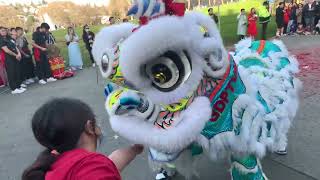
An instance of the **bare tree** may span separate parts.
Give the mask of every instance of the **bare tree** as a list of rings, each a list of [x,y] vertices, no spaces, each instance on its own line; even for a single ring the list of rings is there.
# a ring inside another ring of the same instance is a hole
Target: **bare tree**
[[[201,0],[198,0],[198,5],[200,8],[201,4]]]

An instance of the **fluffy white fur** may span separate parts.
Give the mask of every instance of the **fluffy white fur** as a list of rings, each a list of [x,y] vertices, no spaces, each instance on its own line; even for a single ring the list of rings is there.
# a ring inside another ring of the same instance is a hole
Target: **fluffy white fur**
[[[205,123],[209,120],[211,113],[211,109],[209,100],[205,97],[197,97],[194,101],[189,107],[189,108],[182,112],[181,116],[179,118],[183,118],[183,123],[179,123],[179,124],[166,130],[160,129],[154,126],[152,123],[146,122],[141,118],[134,116],[128,116],[124,115],[120,116],[111,116],[110,119],[111,125],[113,130],[120,134],[127,139],[133,142],[141,144],[147,145],[162,152],[176,152],[180,151],[186,147],[193,142],[200,133],[204,127]],[[200,109],[197,107],[203,107]]]
[[[186,30],[191,26],[188,24],[179,17],[161,17],[163,18],[156,19],[152,21],[146,26],[141,27],[122,44],[120,64],[124,76],[128,81],[132,82],[137,89],[145,94],[156,104],[169,104],[177,102],[179,100],[195,90],[203,76],[203,72],[200,64],[204,63],[203,58],[193,51],[192,43],[190,42],[195,38]],[[165,93],[161,92],[152,86],[151,80],[145,75],[141,73],[141,67],[169,50],[178,51],[187,50],[192,60],[192,65],[193,69],[189,79],[185,83],[183,87],[179,87],[173,91]]]
[[[259,167],[262,171],[262,167],[259,159],[257,159],[257,163],[258,163],[256,167],[254,169],[250,170],[246,168],[242,165],[236,162],[233,162],[231,165],[230,171],[234,168],[235,168],[241,172],[241,173],[245,175],[246,174],[250,173],[254,173],[258,171],[258,169]],[[265,176],[265,175],[264,173],[263,175],[264,179],[267,180],[269,179]],[[233,178],[231,179],[233,180]]]
[[[104,53],[112,54],[114,47],[121,39],[125,39],[121,45],[120,58],[120,66],[125,79],[130,82],[154,104],[157,109],[150,121],[144,121],[148,114],[130,113],[121,116],[113,114],[117,104],[112,108],[106,107],[110,114],[110,120],[113,130],[134,143],[144,144],[162,152],[170,153],[183,151],[178,159],[174,162],[186,176],[190,177],[194,173],[189,170],[193,168],[193,160],[185,149],[189,145],[195,142],[202,146],[211,159],[215,160],[231,154],[239,156],[250,154],[254,154],[259,157],[263,157],[268,149],[274,151],[286,145],[287,141],[286,135],[298,108],[298,92],[301,88],[301,82],[293,76],[299,71],[296,59],[290,55],[281,41],[272,41],[281,48],[281,52],[270,52],[266,58],[262,58],[259,54],[250,49],[252,40],[247,38],[236,45],[236,54],[232,54],[236,63],[240,63],[243,59],[251,57],[257,58],[267,66],[246,68],[239,66],[239,74],[246,88],[246,92],[238,97],[232,106],[233,128],[240,126],[240,135],[235,135],[234,131],[220,133],[209,140],[200,134],[205,124],[210,118],[212,109],[209,100],[205,97],[197,97],[192,104],[177,117],[181,122],[166,130],[156,128],[153,123],[159,109],[159,104],[168,104],[175,103],[182,98],[194,92],[203,76],[207,75],[213,78],[221,78],[229,64],[228,55],[225,49],[217,27],[210,17],[197,13],[188,13],[183,17],[168,16],[153,20],[147,25],[141,27],[132,34],[133,24],[119,25],[104,29],[97,36],[93,52],[98,65],[101,66],[101,58]],[[150,79],[141,70],[140,68],[169,50],[178,51],[186,50],[191,58],[192,72],[188,80],[181,86],[170,92],[161,92],[153,87]],[[280,71],[276,69],[281,57],[289,58],[290,64]],[[256,97],[259,92],[272,111],[267,113]],[[234,163],[233,167],[241,169],[246,173],[250,172],[239,164]],[[208,32],[210,37],[204,37],[199,27],[205,28]],[[162,163],[153,162],[153,167],[162,167]],[[273,123],[269,132],[267,122]],[[104,78],[111,74],[103,72]],[[139,0],[140,7],[143,0]],[[259,75],[265,73],[265,77]],[[293,85],[290,83],[293,77]],[[110,55],[111,59],[115,58]]]
[[[115,57],[114,51],[115,51],[114,47],[121,39],[125,39],[126,38],[131,34],[132,34],[132,30],[134,29],[135,25],[129,23],[125,23],[123,24],[111,26],[104,28],[96,35],[95,40],[93,46],[92,52],[97,65],[98,65],[102,75],[104,78],[108,78],[112,72],[112,68],[111,64],[112,64]],[[102,71],[101,65],[101,61],[102,57],[104,54],[108,54],[109,60],[109,66],[107,72]]]

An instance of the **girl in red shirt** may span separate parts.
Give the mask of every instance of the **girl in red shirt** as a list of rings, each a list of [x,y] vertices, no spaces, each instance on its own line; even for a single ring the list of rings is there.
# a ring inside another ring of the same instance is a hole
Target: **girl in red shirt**
[[[78,100],[62,98],[49,101],[37,110],[32,119],[32,129],[35,137],[39,143],[47,148],[40,154],[35,162],[28,168],[24,172],[22,176],[22,180],[106,180],[121,180],[119,172],[125,167],[139,154],[143,151],[142,145],[134,145],[128,148],[120,149],[117,150],[107,157],[101,154],[95,152],[97,147],[97,142],[101,134],[101,130],[96,124],[95,116],[89,106]]]
[[[291,10],[288,6],[285,6],[284,11],[284,32],[282,33],[286,34],[290,32],[287,32],[287,27],[289,22]]]
[[[248,31],[247,29],[248,36],[252,38],[252,39],[256,39],[255,38],[257,35],[257,23],[256,25],[258,18],[257,14],[256,16],[256,12],[255,8],[251,8],[250,14],[248,16]]]

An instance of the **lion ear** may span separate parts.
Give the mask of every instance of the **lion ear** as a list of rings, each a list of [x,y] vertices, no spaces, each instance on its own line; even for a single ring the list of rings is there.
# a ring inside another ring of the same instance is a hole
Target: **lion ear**
[[[96,35],[92,51],[94,58],[97,63],[105,52],[115,47],[119,42],[119,41],[124,40],[129,37],[136,26],[136,25],[129,23],[122,23],[122,24],[110,26],[104,28]]]
[[[206,61],[205,70],[207,74],[213,77],[218,78],[223,75],[226,68],[228,64],[228,53],[224,47],[222,39],[219,31],[214,21],[208,16],[199,13],[193,12],[195,13],[188,13],[188,19],[193,25],[197,26],[202,29],[206,32],[202,37],[200,41],[197,41],[197,46],[196,50]]]

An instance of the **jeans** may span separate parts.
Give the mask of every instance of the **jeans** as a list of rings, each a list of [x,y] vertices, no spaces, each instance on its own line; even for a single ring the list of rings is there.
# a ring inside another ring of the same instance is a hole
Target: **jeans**
[[[294,20],[290,20],[288,23],[286,31],[288,33],[292,32],[291,31],[291,27],[294,23]]]
[[[314,25],[315,17],[305,17],[305,21],[306,27],[310,30],[308,31],[313,31]]]

